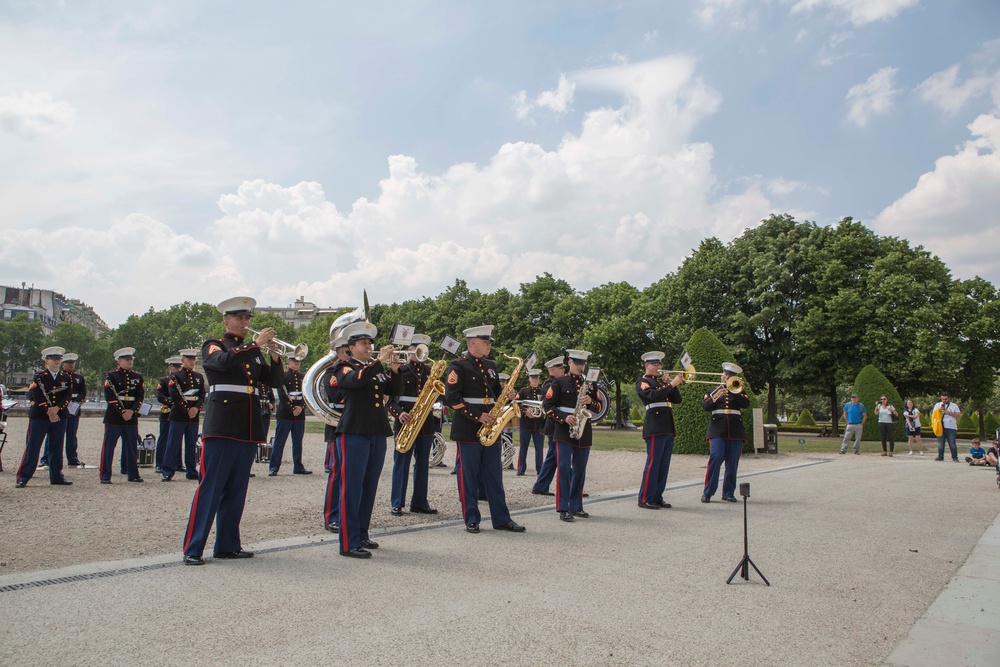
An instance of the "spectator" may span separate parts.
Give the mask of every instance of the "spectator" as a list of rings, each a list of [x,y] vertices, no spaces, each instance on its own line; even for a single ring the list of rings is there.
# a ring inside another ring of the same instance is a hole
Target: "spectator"
[[[965,458],[966,462],[974,466],[983,466],[988,465],[986,457],[986,451],[981,446],[979,438],[974,438],[971,442],[970,455]]]
[[[877,417],[883,451],[883,456],[893,456],[894,446],[894,417],[898,418],[897,412],[894,406],[889,405],[887,396],[883,394],[880,398],[875,410]],[[886,445],[887,439],[889,442],[889,447],[887,452]]]
[[[840,454],[845,454],[852,435],[854,436],[854,453],[859,454],[863,425],[867,419],[867,412],[865,407],[859,400],[857,394],[852,394],[849,402],[844,405],[843,412],[843,417],[846,424]]]
[[[1000,447],[996,438],[993,438],[990,449],[986,453],[986,461],[989,466],[996,467],[1000,464]]]
[[[949,392],[942,392],[941,401],[936,404],[932,410],[940,410],[942,418],[942,435],[937,437],[938,451],[937,461],[944,461],[944,443],[948,443],[953,462],[959,462],[957,450],[957,419],[961,416],[961,412],[957,405],[951,403]]]
[[[908,439],[909,455],[913,455],[913,444],[915,439],[920,448],[920,456],[924,455],[924,447],[922,441],[921,430],[921,426],[919,418],[922,413],[916,408],[912,399],[908,399],[905,403],[905,408],[903,414],[905,429]]]

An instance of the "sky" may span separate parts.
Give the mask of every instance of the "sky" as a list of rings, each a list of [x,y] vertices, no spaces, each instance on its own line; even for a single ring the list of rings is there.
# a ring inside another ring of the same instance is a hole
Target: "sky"
[[[512,289],[547,271],[580,290],[618,280],[643,288],[673,271],[708,236],[728,242],[774,212],[827,225],[851,215],[881,234],[902,237],[942,258],[957,278],[983,277],[1000,286],[1000,269],[991,259],[1000,241],[1000,4],[990,0],[719,0],[467,3],[444,0],[350,3],[176,0],[167,2],[0,0],[0,285],[32,284],[89,302],[112,327],[147,309],[249,294],[262,305],[285,306],[302,296],[320,306],[356,306],[364,289],[374,304],[438,295],[460,278],[479,290]]]

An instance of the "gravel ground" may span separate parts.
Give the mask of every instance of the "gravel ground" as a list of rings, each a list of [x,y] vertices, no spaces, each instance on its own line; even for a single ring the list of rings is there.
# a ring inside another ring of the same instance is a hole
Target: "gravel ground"
[[[145,484],[130,484],[116,472],[111,486],[100,486],[97,467],[104,424],[97,418],[82,419],[79,433],[80,457],[88,467],[83,469],[67,468],[64,475],[75,484],[68,487],[49,486],[46,469],[39,470],[24,489],[14,489],[14,478],[24,451],[25,418],[13,418],[8,424],[8,441],[3,451],[4,472],[0,474],[0,504],[5,508],[5,519],[0,527],[0,575],[93,562],[179,552],[196,483],[177,475],[172,483],[162,483],[152,468],[140,468]],[[326,534],[322,529],[322,506],[327,476],[322,473],[324,446],[321,434],[304,435],[304,462],[314,475],[291,475],[290,442],[278,477],[268,477],[266,464],[255,464],[241,530],[244,545],[289,537]],[[454,460],[454,444],[450,443],[444,466],[430,470],[429,501],[441,513],[431,516],[406,513],[400,518],[389,515],[392,459],[390,450],[382,474],[372,521],[373,529],[461,519],[455,476],[449,475]],[[621,451],[607,452],[594,451],[588,464],[587,492],[593,495],[638,488],[645,457],[642,453]],[[534,480],[530,464],[528,474],[520,478],[508,469],[504,481],[508,505],[512,511],[552,504],[554,499],[529,493]],[[702,477],[707,456],[673,456],[669,481]],[[745,458],[740,466],[741,473],[789,464],[789,454]],[[158,432],[155,421],[141,423],[140,433]],[[686,494],[697,498],[699,490],[685,490]],[[480,504],[485,516],[489,512],[485,502]],[[209,537],[208,552],[214,538]],[[669,492],[666,500],[674,502]]]

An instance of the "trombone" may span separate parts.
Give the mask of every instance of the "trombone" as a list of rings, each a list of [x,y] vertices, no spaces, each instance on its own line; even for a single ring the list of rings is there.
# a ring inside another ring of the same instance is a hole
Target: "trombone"
[[[273,351],[283,356],[296,359],[300,361],[308,356],[309,348],[306,343],[301,343],[296,345],[288,343],[277,338],[273,338],[265,347],[269,351]],[[248,327],[247,331],[254,336],[254,340],[261,332],[254,330]]]
[[[725,383],[721,383],[721,378],[725,373],[720,373],[698,372],[692,364],[682,371],[662,370],[661,373],[665,378],[672,374],[674,375],[681,374],[684,379],[684,383],[707,384],[717,385],[724,384],[728,391],[738,394],[743,392],[745,384],[743,380],[737,376],[730,377]],[[695,379],[699,376],[720,376],[718,381],[701,380]]]

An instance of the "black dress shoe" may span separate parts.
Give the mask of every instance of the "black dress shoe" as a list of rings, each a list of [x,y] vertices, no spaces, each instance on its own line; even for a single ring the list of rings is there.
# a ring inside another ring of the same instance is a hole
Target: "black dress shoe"
[[[550,496],[554,496],[554,492],[544,491],[539,491],[532,489],[531,493],[535,495]]]
[[[657,504],[646,502],[639,502],[638,507],[646,509],[659,510],[660,506]]]
[[[662,508],[667,509],[667,508],[671,508],[673,506],[671,504],[663,501],[659,501],[658,505]]]
[[[102,480],[104,479],[100,480],[100,484],[104,484],[108,485],[112,484],[111,480]]]
[[[252,478],[256,477],[257,476],[253,473],[250,473],[249,477]]]
[[[339,533],[339,524],[336,522],[330,522],[332,523],[325,524],[324,527],[327,531],[334,533]]]
[[[347,557],[357,558],[361,558],[365,559],[371,557],[372,553],[364,548],[360,547],[358,548],[346,551],[340,551],[340,555]]]
[[[155,472],[155,473],[160,474],[163,472],[161,467],[158,466],[154,468]]]
[[[313,474],[311,470],[304,469],[302,470],[293,471],[293,474],[306,475],[308,475]]]
[[[141,483],[145,481],[140,477],[136,477],[132,478],[128,478],[127,482],[130,482]]]
[[[376,542],[369,539],[361,539],[361,547],[368,549],[378,549],[380,544]]]
[[[730,502],[734,503],[738,501],[737,500],[736,498],[732,496],[722,496],[722,500],[726,502]]]
[[[523,476],[526,474],[523,472],[518,472],[517,471],[516,476]]]
[[[186,555],[183,559],[183,565],[204,565],[205,563],[204,559],[200,557],[196,556],[190,556]]]
[[[433,508],[412,508],[409,510],[413,513],[433,515],[434,514],[438,514],[438,510]]]
[[[559,514],[559,518],[563,521],[570,522],[574,521],[573,513],[566,511],[560,511]]]
[[[184,477],[188,480],[192,480],[195,481],[199,479],[199,477],[197,474],[193,475],[187,475]]]
[[[277,471],[269,471],[268,476],[272,477],[277,475]]]
[[[172,476],[165,475],[161,475],[161,482],[169,482],[173,480]]]
[[[26,486],[27,482],[25,481],[16,481],[15,486],[15,488],[23,488]]]
[[[330,474],[330,472],[331,472],[329,468],[324,468],[324,474]]]
[[[78,461],[68,462],[67,463],[68,466],[79,467],[84,467],[85,464],[81,461],[77,460]]]
[[[392,507],[389,513],[393,516],[402,516],[403,512],[401,508],[397,507]]]
[[[480,528],[478,523],[471,523],[466,525],[465,530],[470,533],[480,533]]]
[[[513,532],[523,532],[527,529],[525,527],[513,521],[509,521],[508,523],[498,526],[494,526],[494,530],[501,530]]]
[[[709,503],[711,499],[711,496],[704,494],[701,497],[701,502],[704,503]]]
[[[218,559],[245,559],[254,557],[254,552],[241,550],[233,552],[219,552],[213,553],[213,558]]]
[[[588,493],[584,493],[583,492],[582,497],[586,498],[590,496],[589,495]]]
[[[53,481],[49,483],[52,485],[72,485],[73,483],[74,482],[64,479]]]
[[[588,512],[582,510],[580,511],[573,511],[572,514],[574,517],[587,518],[590,516]]]

